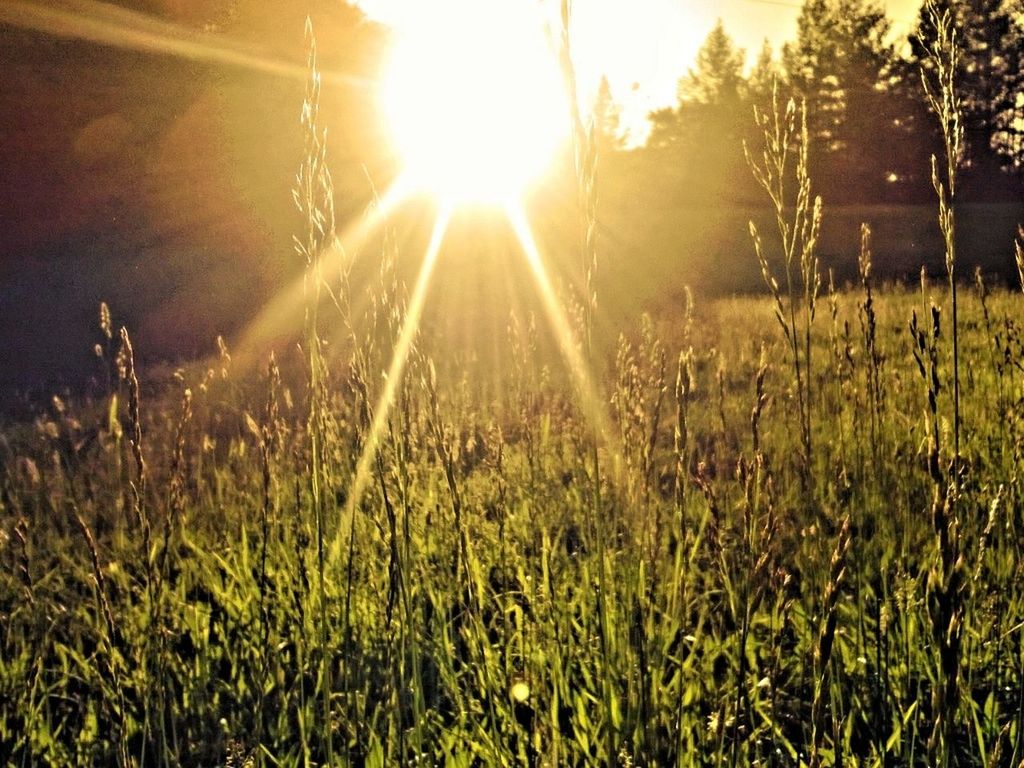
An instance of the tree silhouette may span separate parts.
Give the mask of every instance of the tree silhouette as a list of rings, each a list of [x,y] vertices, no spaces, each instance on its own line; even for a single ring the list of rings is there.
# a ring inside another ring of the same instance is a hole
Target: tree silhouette
[[[783,73],[778,61],[774,58],[774,51],[766,38],[747,79],[747,99],[753,105],[763,109],[770,101],[774,90],[783,79]]]
[[[620,150],[624,147],[626,138],[621,127],[621,108],[614,98],[607,76],[602,75],[594,101],[592,111],[594,130],[599,155],[606,156],[612,152]]]
[[[882,9],[864,0],[807,0],[798,19],[798,38],[783,48],[783,64],[792,93],[806,102],[812,143],[811,158],[812,172],[828,199],[837,200],[887,197],[887,185],[900,177],[900,138],[905,138],[897,119],[905,110],[900,107],[899,73],[892,45],[886,41],[891,27]]]
[[[649,169],[676,199],[686,202],[751,202],[755,199],[742,160],[742,141],[751,138],[753,105],[766,106],[776,86],[782,97],[792,96],[806,103],[811,140],[810,170],[820,191],[830,204],[931,201],[930,155],[940,149],[936,127],[921,89],[922,48],[934,33],[924,19],[919,23],[908,53],[898,54],[888,18],[876,0],[807,0],[800,13],[796,39],[784,46],[778,62],[766,41],[746,77],[744,52],[733,43],[720,20],[705,39],[690,70],[678,83],[676,105],[650,113],[651,130],[645,152]],[[964,71],[959,75],[966,111],[967,154],[964,190],[968,197],[1020,198],[1019,176],[1024,172],[1024,0],[938,0],[952,7],[963,33]]]
[[[726,108],[734,106],[739,102],[745,82],[743,77],[744,51],[736,47],[719,19],[698,51],[694,67],[681,80],[677,89],[679,104],[693,104]]]
[[[749,198],[752,192],[743,157],[742,144],[753,124],[747,82],[743,75],[745,52],[736,46],[719,20],[698,51],[694,65],[678,84],[676,106],[651,113],[652,128],[647,147],[666,154],[665,160],[674,167],[678,192],[692,202],[706,202],[712,199],[735,201]]]
[[[963,62],[958,80],[964,107],[965,155],[963,159],[969,193],[988,195],[1004,193],[1013,180],[1001,171],[1020,170],[1022,162],[1022,119],[1024,115],[1024,73],[1024,28],[1021,21],[1022,4],[995,0],[937,0],[938,11],[950,10],[960,32]],[[916,68],[929,66],[924,53],[935,37],[934,23],[923,6],[911,40],[910,64]]]

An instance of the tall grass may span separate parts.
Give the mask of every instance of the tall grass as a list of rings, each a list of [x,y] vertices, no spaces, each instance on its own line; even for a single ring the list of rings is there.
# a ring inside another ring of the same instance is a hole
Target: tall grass
[[[1022,228],[1015,244],[1015,259],[1020,281],[1022,291],[1024,291],[1024,228]]]
[[[753,236],[770,295],[695,303],[623,330],[614,360],[587,353],[616,435],[598,436],[569,371],[543,353],[543,331],[531,317],[514,315],[503,351],[512,374],[504,392],[494,393],[479,363],[453,359],[448,340],[427,329],[418,335],[374,453],[367,493],[341,518],[408,307],[395,267],[397,243],[387,237],[364,312],[319,270],[320,255],[334,245],[331,189],[313,56],[303,120],[307,143],[295,194],[306,224],[297,244],[307,272],[307,318],[300,352],[284,350],[248,377],[233,369],[226,344],[207,370],[182,370],[171,384],[147,389],[126,329],[117,336],[109,308],[100,312],[98,365],[114,373],[94,395],[53,400],[31,422],[10,426],[0,446],[0,762],[13,765],[213,765],[1018,766],[1024,761],[1024,517],[1024,335],[1018,291],[956,291],[954,323],[944,321],[957,286],[954,255],[944,284],[880,288],[873,280],[869,231],[863,233],[858,287],[829,287],[830,324],[816,321],[820,204],[811,197],[805,124],[795,103],[759,115],[766,148],[751,161],[777,212],[778,251]],[[582,267],[593,275],[594,172],[577,119]],[[328,354],[321,337],[328,305],[348,337]],[[579,342],[597,332],[592,284]]]
[[[303,290],[305,301],[305,314],[303,339],[307,369],[307,403],[308,469],[306,473],[315,528],[317,589],[319,678],[315,684],[320,694],[321,708],[319,713],[320,741],[324,746],[328,763],[333,762],[334,740],[332,729],[331,700],[333,685],[333,671],[328,652],[328,604],[326,586],[326,553],[329,533],[328,524],[330,490],[335,482],[326,447],[330,418],[326,362],[323,354],[319,312],[324,286],[321,258],[335,246],[333,184],[327,160],[326,129],[320,125],[319,110],[321,80],[317,65],[317,52],[311,22],[306,18],[307,69],[309,74],[301,114],[305,150],[293,186],[293,200],[303,220],[303,231],[293,239],[296,251],[304,263]],[[304,719],[299,723],[307,765],[311,759],[306,744],[306,724]]]
[[[922,81],[927,99],[940,125],[945,155],[942,173],[938,158],[932,155],[932,182],[938,198],[939,222],[945,245],[945,261],[950,295],[952,354],[952,417],[953,449],[948,481],[937,469],[940,452],[938,432],[933,428],[930,461],[934,485],[931,516],[937,539],[938,558],[929,575],[928,590],[938,661],[935,688],[932,701],[934,722],[929,742],[930,761],[937,766],[946,766],[955,761],[952,736],[954,721],[959,715],[961,658],[967,577],[967,567],[962,555],[960,490],[965,469],[961,466],[961,398],[958,288],[956,270],[956,224],[955,211],[957,170],[961,159],[963,136],[962,107],[957,88],[961,54],[953,15],[948,8],[940,11],[936,4],[926,7],[936,35],[928,49],[926,62],[931,68],[922,67]],[[929,398],[932,422],[936,424],[939,381],[934,347],[939,333],[939,312],[933,308],[932,347],[929,351],[931,375]]]
[[[963,149],[963,109],[957,86],[961,65],[960,43],[953,16],[949,8],[942,10],[935,3],[927,5],[930,22],[935,31],[935,37],[929,46],[921,74],[926,97],[939,123],[945,156],[942,166],[936,156],[932,155],[932,181],[939,201],[939,224],[945,244],[945,262],[951,297],[952,317],[954,439],[954,459],[959,464],[960,414],[959,328],[957,313],[956,242],[955,210],[957,173]],[[953,473],[960,472],[957,465]]]
[[[808,507],[799,437],[783,404],[796,379],[770,326],[772,300],[732,300],[702,307],[680,362],[672,421],[654,420],[663,357],[645,352],[655,325],[626,341],[631,353],[608,380],[634,465],[630,489],[606,495],[615,512],[600,564],[589,526],[593,512],[583,418],[562,394],[568,382],[540,370],[552,363],[522,353],[522,405],[498,420],[480,390],[444,362],[413,378],[378,463],[377,488],[362,504],[339,569],[324,578],[335,764],[732,764],[858,761],[921,765],[943,751],[960,765],[1020,763],[1021,468],[1024,445],[1022,350],[1005,329],[1017,328],[1020,294],[992,290],[986,301],[1000,340],[985,334],[980,299],[962,292],[963,343],[977,363],[964,401],[972,425],[961,454],[972,475],[961,487],[955,538],[947,510],[948,477],[941,456],[952,456],[941,312],[927,313],[907,334],[905,317],[920,313],[915,292],[873,293],[877,343],[888,349],[877,403],[863,390],[838,407],[842,392],[822,384],[813,425],[819,436],[845,431],[845,443],[815,440],[815,465],[837,469],[847,451],[847,481],[821,482]],[[154,523],[148,549],[138,523],[125,535],[138,475],[129,445],[123,473],[106,403],[68,402],[22,435],[10,434],[4,461],[0,747],[6,762],[140,764],[166,761],[214,766],[234,753],[267,764],[325,763],[315,515],[309,496],[307,419],[292,387],[303,379],[268,369],[257,386],[231,379],[190,382],[192,417],[185,419],[183,388],[138,404],[147,482],[142,507]],[[324,443],[328,454],[352,455],[365,401],[348,375],[331,375],[332,411],[341,427]],[[869,346],[853,336],[851,382],[869,382]],[[837,294],[838,323],[859,321],[864,294]],[[830,343],[824,324],[811,338],[824,361]],[[125,443],[135,429],[119,401]],[[600,571],[610,612],[599,616]],[[926,375],[913,387],[916,349]],[[997,413],[1000,381],[1010,394]],[[878,434],[867,427],[877,408]],[[953,684],[965,692],[951,705]]]
[[[756,225],[751,220],[749,227],[764,280],[774,300],[776,317],[789,345],[796,386],[799,432],[805,461],[805,476],[810,474],[813,449],[812,430],[813,389],[812,368],[812,333],[821,281],[817,251],[823,207],[821,198],[813,195],[808,161],[810,145],[805,106],[798,107],[792,98],[782,107],[777,84],[773,89],[772,101],[767,111],[755,110],[755,121],[763,136],[762,152],[756,153],[744,145],[747,161],[756,181],[768,195],[775,217],[783,270],[782,285],[775,275],[773,264]]]

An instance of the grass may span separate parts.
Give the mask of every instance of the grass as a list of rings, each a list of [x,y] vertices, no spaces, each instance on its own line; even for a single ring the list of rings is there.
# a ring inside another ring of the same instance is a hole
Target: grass
[[[855,288],[824,279],[818,257],[821,212],[797,157],[780,154],[801,136],[795,108],[761,117],[770,149],[756,170],[776,204],[772,223],[783,246],[777,259],[760,221],[745,256],[769,284],[770,295],[684,301],[626,326],[612,355],[593,339],[601,326],[594,164],[586,133],[576,125],[583,288],[573,297],[576,333],[602,398],[581,404],[573,375],[549,351],[557,346],[531,314],[513,314],[494,351],[507,374],[495,386],[494,360],[454,354],[443,324],[413,336],[402,380],[385,380],[410,309],[390,240],[366,302],[350,306],[345,287],[320,273],[317,255],[334,236],[331,191],[313,61],[304,119],[307,146],[295,199],[308,225],[296,246],[308,272],[303,343],[250,375],[236,371],[227,344],[209,365],[178,371],[168,384],[148,389],[128,332],[103,305],[95,348],[103,387],[89,396],[56,398],[35,418],[6,425],[0,445],[0,760],[9,765],[234,766],[390,765],[821,766],[1021,766],[1024,758],[1024,329],[1021,291],[958,282],[951,206],[955,165],[935,185],[942,201],[947,273],[935,284],[877,286],[871,227],[862,227]],[[612,434],[601,436],[592,416],[605,409]],[[344,328],[341,340],[324,341],[327,324]],[[396,393],[389,412],[379,410],[386,387]]]
[[[938,435],[942,465],[952,457],[948,290],[939,286],[874,294],[878,384],[859,327],[864,294],[835,294],[835,315],[814,325],[811,487],[805,492],[796,382],[766,299],[733,299],[697,306],[676,392],[668,395],[663,360],[673,359],[682,319],[668,319],[625,341],[608,383],[615,396],[624,457],[602,456],[602,509],[594,509],[585,421],[565,395],[569,385],[520,343],[503,408],[483,399],[470,372],[430,365],[425,337],[380,452],[374,482],[351,527],[341,517],[368,400],[345,374],[333,374],[324,452],[331,480],[326,501],[327,537],[344,541],[339,560],[320,563],[309,480],[308,427],[301,393],[269,373],[259,383],[215,376],[133,410],[128,382],[100,401],[56,405],[28,431],[8,436],[4,454],[0,757],[8,764],[224,764],[231,754],[270,765],[323,764],[330,741],[337,764],[777,764],[846,759],[868,764],[926,765],[947,649],[933,629],[948,617],[935,571],[959,574],[959,698],[948,714],[948,748],[956,765],[1016,765],[1022,760],[1022,462],[1024,458],[1024,354],[1019,293],[961,291],[963,428],[956,559],[948,562],[936,535],[930,435]],[[939,331],[920,320],[925,377],[919,375],[909,318],[933,297]],[[592,533],[599,513],[607,538],[601,558]],[[131,453],[141,433],[142,463]]]

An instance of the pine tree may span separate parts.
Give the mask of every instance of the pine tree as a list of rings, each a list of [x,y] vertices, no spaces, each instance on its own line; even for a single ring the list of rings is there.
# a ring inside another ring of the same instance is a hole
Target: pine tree
[[[614,98],[607,76],[602,76],[593,104],[592,115],[595,136],[599,155],[605,156],[612,152],[623,149],[626,138],[621,127],[621,108]]]
[[[885,13],[867,0],[808,0],[798,18],[798,40],[783,47],[783,63],[789,85],[796,96],[806,102],[812,143],[811,170],[829,199],[858,198],[877,199],[885,195],[888,180],[895,177],[898,164],[898,81],[893,48],[887,41],[890,25]]]
[[[1006,185],[1007,178],[999,179],[999,171],[1022,166],[1022,120],[1024,116],[1024,29],[1021,18],[1024,3],[1004,0],[940,0],[936,4],[940,12],[948,9],[953,15],[961,34],[963,64],[959,82],[964,105],[965,151],[964,163],[973,187],[985,186],[991,189]],[[911,43],[910,64],[915,67],[928,66],[924,52],[935,36],[934,24],[923,5]]]
[[[770,102],[773,91],[782,81],[783,75],[782,71],[774,56],[774,52],[768,40],[765,39],[757,58],[747,78],[746,93],[748,101],[753,105],[763,109]]]
[[[681,80],[677,89],[679,104],[695,104],[727,108],[735,105],[740,99],[744,83],[743,75],[744,51],[736,47],[719,19],[698,51],[695,66]]]
[[[694,66],[680,81],[677,88],[678,102],[676,113],[680,126],[685,132],[690,148],[688,162],[691,175],[689,193],[700,203],[714,198],[721,202],[735,202],[747,179],[742,144],[752,120],[752,112],[746,101],[746,82],[743,76],[745,52],[736,46],[719,19],[698,51]]]
[[[743,141],[750,138],[753,127],[753,104],[770,96],[777,69],[768,46],[764,47],[753,71],[755,79],[749,82],[744,76],[745,52],[733,42],[719,19],[696,54],[694,65],[677,85],[677,106],[653,112],[650,116],[652,128],[647,147],[651,152],[661,153],[654,163],[662,175],[673,178],[677,195],[688,202],[700,204],[713,200],[730,203],[748,201],[757,196],[744,160]]]

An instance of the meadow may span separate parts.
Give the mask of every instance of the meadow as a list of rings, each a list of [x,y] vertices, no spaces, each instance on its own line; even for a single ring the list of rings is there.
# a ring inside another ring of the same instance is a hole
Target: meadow
[[[319,259],[333,237],[331,185],[315,109],[319,81],[313,77],[303,115],[307,142],[294,197],[308,225],[295,243],[307,267],[302,341],[244,366],[222,340],[219,355],[160,376],[137,365],[131,334],[104,303],[95,332],[97,384],[91,391],[53,397],[34,417],[4,423],[0,448],[0,760],[9,765],[231,766],[396,765],[493,766],[1022,766],[1024,760],[1024,297],[1018,287],[992,287],[957,262],[954,196],[958,136],[945,119],[948,165],[936,169],[940,274],[882,286],[873,274],[871,230],[866,227],[844,288],[818,262],[823,213],[807,177],[807,132],[792,101],[758,117],[766,145],[749,163],[775,208],[748,228],[744,256],[767,290],[762,295],[711,299],[686,290],[655,314],[609,324],[594,270],[600,266],[593,155],[576,125],[582,279],[535,308],[500,318],[487,355],[458,347],[443,317],[418,324],[420,305],[399,274],[397,242],[384,238],[374,278],[354,297],[346,275],[326,276]],[[1017,244],[1016,271],[1024,283],[1024,253]]]
[[[615,450],[601,448],[595,482],[591,432],[565,373],[539,351],[535,324],[511,323],[505,349],[511,374],[498,394],[470,364],[447,365],[426,332],[416,348],[361,505],[346,519],[346,497],[397,317],[394,296],[378,302],[380,336],[328,379],[320,427],[310,424],[301,379],[290,387],[273,364],[259,378],[236,380],[227,348],[207,373],[190,371],[172,392],[141,396],[127,334],[119,342],[106,314],[98,335],[112,373],[109,393],[77,403],[54,399],[49,414],[4,432],[0,753],[5,764],[378,765],[796,765],[801,764],[930,765],[941,748],[955,765],[1018,765],[1024,753],[1024,596],[1021,592],[1024,441],[1024,341],[1020,293],[977,287],[960,292],[961,416],[957,483],[948,480],[954,451],[948,287],[925,284],[825,294],[814,322],[808,364],[798,381],[769,299],[747,298],[701,303],[625,335],[602,383],[614,414]],[[311,485],[309,439],[314,428],[324,437],[319,507]]]

